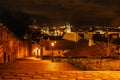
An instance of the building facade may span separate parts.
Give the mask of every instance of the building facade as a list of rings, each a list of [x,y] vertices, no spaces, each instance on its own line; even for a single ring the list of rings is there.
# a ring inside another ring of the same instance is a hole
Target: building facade
[[[1,23],[0,24],[0,63],[9,62],[16,60],[15,59],[24,57],[29,56],[28,41],[22,40],[21,40],[12,33],[6,26]]]

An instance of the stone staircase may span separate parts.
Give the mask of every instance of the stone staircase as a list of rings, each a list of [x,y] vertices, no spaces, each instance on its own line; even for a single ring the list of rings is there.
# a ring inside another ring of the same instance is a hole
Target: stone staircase
[[[81,71],[73,66],[74,65],[71,65],[65,62],[52,62],[48,60],[43,60],[35,59],[37,60],[25,59],[19,59],[14,62],[8,63],[1,63],[0,66],[0,80],[120,80],[120,71]]]

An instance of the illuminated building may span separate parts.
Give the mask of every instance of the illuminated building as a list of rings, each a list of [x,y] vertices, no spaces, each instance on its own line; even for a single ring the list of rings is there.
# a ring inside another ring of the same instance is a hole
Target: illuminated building
[[[21,40],[12,33],[6,26],[1,23],[0,24],[0,63],[9,62],[15,60],[17,58],[22,58],[28,56],[29,56],[29,48],[28,50],[29,46],[27,41],[25,41]]]
[[[67,33],[71,33],[71,26],[67,21],[65,27],[65,32]]]

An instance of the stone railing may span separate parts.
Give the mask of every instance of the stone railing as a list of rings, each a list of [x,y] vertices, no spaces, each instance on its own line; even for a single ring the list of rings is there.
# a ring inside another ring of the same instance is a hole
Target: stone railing
[[[64,57],[57,57],[53,58],[56,59],[54,61],[64,62],[68,62],[72,64],[81,70],[92,70],[99,71],[97,70],[106,71],[106,70],[113,71],[119,71],[120,69],[120,58],[118,57],[70,57],[72,58]]]

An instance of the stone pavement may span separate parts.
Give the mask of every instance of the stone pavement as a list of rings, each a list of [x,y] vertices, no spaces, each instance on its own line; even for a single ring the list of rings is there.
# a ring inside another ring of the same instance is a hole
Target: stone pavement
[[[1,63],[0,66],[0,80],[120,80],[120,71],[82,71],[76,68],[72,65],[65,62],[52,62],[48,60],[42,61],[44,60],[34,59],[35,60],[27,59],[19,59],[14,62],[8,63],[3,63],[5,64]]]

